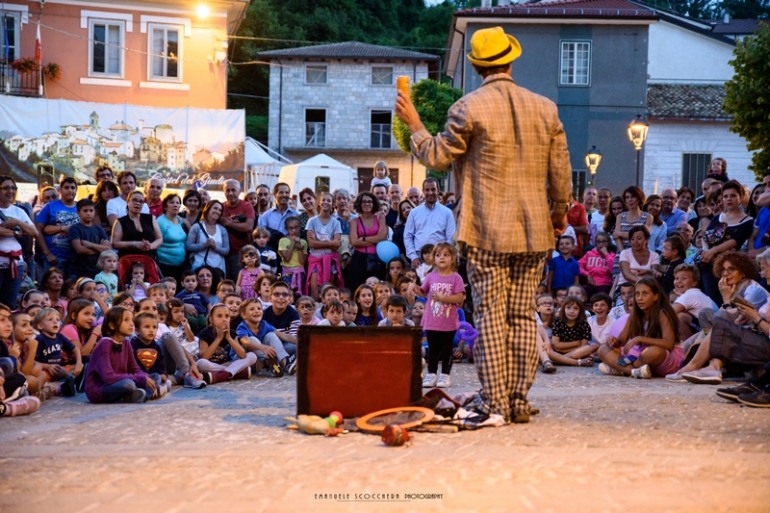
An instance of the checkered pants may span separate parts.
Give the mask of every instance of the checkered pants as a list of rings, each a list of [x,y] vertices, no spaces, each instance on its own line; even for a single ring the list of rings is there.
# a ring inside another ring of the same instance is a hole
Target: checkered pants
[[[468,278],[472,288],[474,307],[474,319],[479,335],[474,347],[474,360],[482,388],[477,397],[477,407],[486,412],[500,414],[510,421],[513,415],[531,412],[527,394],[533,383],[537,365],[537,327],[534,315],[534,297],[541,274],[545,252],[531,253],[498,253],[468,246],[467,251]]]

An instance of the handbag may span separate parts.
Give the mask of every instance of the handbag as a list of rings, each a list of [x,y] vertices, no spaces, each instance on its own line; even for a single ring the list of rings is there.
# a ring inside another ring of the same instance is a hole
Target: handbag
[[[208,239],[209,238],[205,226],[202,221],[198,221],[198,223],[197,223],[200,227],[201,231],[202,231],[204,236]],[[209,246],[206,251],[203,258],[203,264],[201,265],[206,265],[208,266],[207,258],[211,249]]]
[[[704,240],[710,248],[712,248],[730,239],[727,229],[727,223],[718,222],[713,226],[704,231]]]

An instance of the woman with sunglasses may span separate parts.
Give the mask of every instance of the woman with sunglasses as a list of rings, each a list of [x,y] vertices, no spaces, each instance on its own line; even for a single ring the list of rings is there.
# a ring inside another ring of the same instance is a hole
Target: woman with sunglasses
[[[135,254],[150,255],[154,260],[156,251],[163,242],[161,231],[156,219],[150,214],[141,213],[145,200],[143,193],[139,191],[134,191],[128,195],[128,214],[119,218],[113,227],[112,238],[112,245],[118,252],[119,257]]]
[[[0,176],[0,303],[9,306],[12,310],[16,308],[18,292],[24,275],[24,267],[23,252],[18,237],[25,235],[36,238],[38,231],[26,211],[14,204],[18,188],[14,180],[9,176]]]

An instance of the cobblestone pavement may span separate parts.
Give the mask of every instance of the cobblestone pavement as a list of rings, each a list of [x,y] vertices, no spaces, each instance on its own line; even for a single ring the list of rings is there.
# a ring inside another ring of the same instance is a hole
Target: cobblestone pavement
[[[770,503],[770,411],[736,405],[714,396],[715,387],[601,376],[596,368],[560,368],[556,375],[539,375],[530,397],[543,412],[529,424],[447,434],[415,433],[410,447],[386,448],[376,436],[351,433],[335,438],[304,435],[284,429],[284,417],[295,413],[295,378],[261,378],[218,385],[200,391],[177,389],[163,400],[143,405],[90,405],[83,398],[49,400],[31,417],[0,419],[0,513],[73,512],[205,512],[309,511],[617,512],[639,511],[642,506],[649,512],[769,512]],[[475,389],[477,383],[472,365],[455,365],[452,392]]]

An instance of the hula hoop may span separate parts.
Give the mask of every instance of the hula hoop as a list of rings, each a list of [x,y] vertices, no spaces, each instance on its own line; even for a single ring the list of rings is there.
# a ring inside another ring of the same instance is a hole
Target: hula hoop
[[[393,413],[403,413],[410,412],[423,413],[422,417],[416,420],[404,423],[397,423],[407,429],[416,427],[431,420],[434,416],[435,412],[429,408],[412,406],[398,407],[386,409],[374,412],[361,417],[356,422],[356,426],[362,431],[373,433],[381,433],[385,428],[387,424],[371,424],[370,421],[374,418]]]

